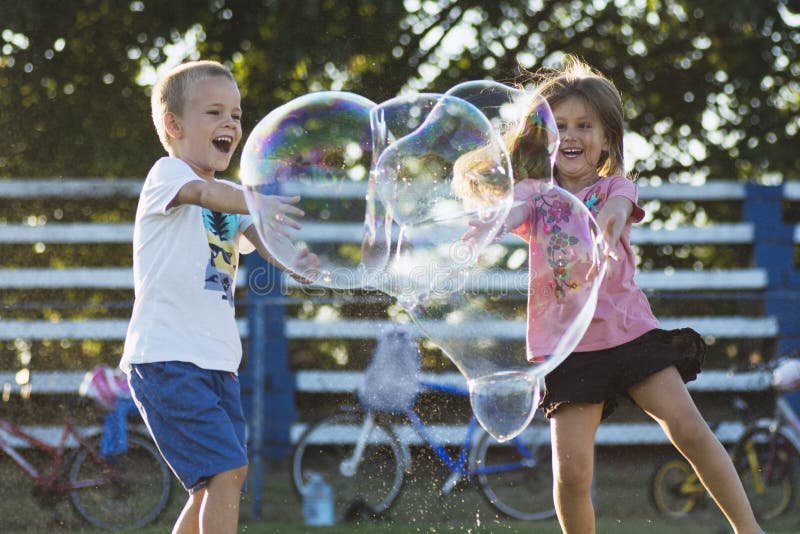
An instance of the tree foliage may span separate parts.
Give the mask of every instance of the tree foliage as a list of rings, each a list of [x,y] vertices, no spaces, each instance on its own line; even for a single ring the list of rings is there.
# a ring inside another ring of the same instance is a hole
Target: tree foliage
[[[794,150],[800,126],[798,7],[787,0],[731,0],[723,4],[709,0],[495,0],[406,0],[402,2],[375,0],[227,0],[190,1],[0,0],[0,176],[141,176],[162,151],[152,130],[147,97],[152,69],[190,56],[218,59],[232,66],[244,94],[245,130],[276,106],[315,89],[351,90],[379,103],[405,90],[443,91],[458,82],[488,77],[507,82],[520,81],[520,72],[558,63],[565,53],[579,55],[611,77],[623,92],[631,148],[628,164],[642,175],[677,181],[701,177],[765,180],[797,178],[800,164]],[[182,53],[182,42],[195,46]]]

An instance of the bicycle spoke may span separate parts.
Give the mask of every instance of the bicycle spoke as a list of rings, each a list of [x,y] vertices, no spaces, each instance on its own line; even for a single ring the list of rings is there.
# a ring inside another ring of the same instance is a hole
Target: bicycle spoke
[[[334,499],[334,511],[338,519],[354,513],[381,514],[392,504],[398,495],[403,481],[403,458],[399,443],[391,430],[377,422],[363,422],[364,415],[360,413],[336,414],[309,428],[297,443],[293,455],[293,481],[298,492],[301,496],[311,473],[318,473],[332,487]]]
[[[501,512],[513,518],[527,520],[538,520],[554,517],[552,490],[553,485],[549,441],[549,431],[545,425],[534,424],[516,440],[504,443],[498,442],[487,433],[483,434],[478,443],[471,469],[475,471],[481,491],[488,501]]]
[[[690,465],[682,459],[674,459],[666,462],[659,467],[653,475],[650,487],[651,500],[658,511],[665,515],[677,518],[684,517],[694,509],[699,501],[705,494],[705,489],[700,483]]]
[[[146,439],[130,434],[126,452],[103,459],[98,457],[95,449],[82,449],[77,455],[69,473],[70,493],[71,502],[76,509],[88,522],[100,528],[114,530],[142,526],[154,520],[167,505],[171,491],[171,474],[155,448]]]

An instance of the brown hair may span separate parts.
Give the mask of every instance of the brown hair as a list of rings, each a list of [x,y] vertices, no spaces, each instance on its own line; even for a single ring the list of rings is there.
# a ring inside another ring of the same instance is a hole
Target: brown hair
[[[156,82],[152,89],[151,102],[152,119],[162,145],[165,149],[169,150],[169,137],[166,132],[163,122],[164,113],[171,112],[179,116],[183,114],[186,98],[186,94],[189,87],[198,82],[216,76],[227,78],[236,84],[233,74],[223,65],[215,61],[202,60],[186,62],[172,69]]]

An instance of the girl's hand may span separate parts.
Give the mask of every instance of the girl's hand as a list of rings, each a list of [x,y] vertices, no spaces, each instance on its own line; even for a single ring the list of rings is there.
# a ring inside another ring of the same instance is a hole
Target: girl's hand
[[[486,233],[488,228],[497,222],[492,220],[487,221],[478,218],[468,221],[470,228],[462,236],[460,240],[470,246],[474,246],[482,236]]]
[[[529,214],[529,209],[526,203],[522,202],[515,202],[505,220],[503,224],[498,230],[493,239],[498,240],[506,233],[524,223]],[[486,233],[488,227],[496,224],[495,220],[486,221],[479,219],[473,219],[468,222],[470,229],[462,236],[461,240],[470,244],[475,244],[480,237]]]

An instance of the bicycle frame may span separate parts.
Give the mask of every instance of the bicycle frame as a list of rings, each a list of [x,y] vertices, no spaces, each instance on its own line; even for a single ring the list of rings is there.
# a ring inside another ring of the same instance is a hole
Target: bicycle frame
[[[39,439],[7,421],[0,419],[0,430],[17,437],[38,450],[51,456],[53,460],[50,470],[46,473],[35,468],[24,456],[11,446],[11,444],[0,435],[0,447],[37,485],[51,489],[55,491],[64,492],[84,487],[89,487],[108,482],[103,479],[95,479],[83,481],[79,484],[64,483],[59,480],[60,469],[65,457],[64,451],[70,436],[74,438],[80,446],[87,448],[96,460],[101,461],[98,453],[75,429],[71,421],[66,419],[57,445],[53,446]]]
[[[404,413],[412,424],[416,432],[435,452],[440,459],[452,473],[456,471],[464,475],[469,475],[467,465],[468,455],[471,449],[476,431],[478,426],[476,418],[472,416],[469,422],[464,440],[461,444],[459,453],[457,457],[451,456],[444,447],[432,434],[427,427],[414,411],[409,409]],[[419,383],[424,390],[435,391],[462,396],[469,396],[468,390],[461,388],[423,381]]]
[[[411,408],[401,412],[411,424],[416,434],[432,449],[443,464],[447,467],[451,474],[441,490],[445,494],[452,490],[460,479],[482,474],[500,472],[520,468],[520,463],[497,465],[470,470],[469,465],[469,459],[478,430],[478,421],[472,413],[463,442],[459,446],[458,455],[451,455],[443,444],[438,441],[425,424]],[[353,476],[357,470],[366,443],[374,427],[375,413],[368,410],[367,415],[357,437],[356,446],[351,457],[346,459],[340,466],[341,473],[346,476]],[[468,397],[470,393],[466,389],[433,382],[420,381],[420,385],[423,390],[432,391]],[[527,467],[534,467],[536,463],[535,455],[517,437],[507,442],[517,447],[523,457],[522,466]],[[407,450],[403,450],[407,467],[410,462],[410,455]]]
[[[468,478],[476,475],[506,471],[520,467],[519,463],[511,464],[495,465],[491,467],[482,467],[475,470],[469,470],[469,459],[475,440],[479,425],[473,413],[468,424],[466,434],[459,448],[458,456],[452,456],[446,449],[432,434],[424,423],[413,410],[409,409],[404,414],[412,424],[416,433],[433,449],[438,457],[450,471],[451,475],[445,483],[442,489],[443,493],[448,494],[461,478]],[[431,382],[421,381],[420,385],[425,390],[469,397],[469,393],[467,389]],[[508,442],[518,448],[523,457],[522,465],[526,467],[534,467],[537,463],[534,455],[517,436]]]
[[[63,429],[57,446],[52,446],[42,441],[5,420],[0,420],[0,429],[24,441],[31,446],[51,456],[54,460],[53,465],[49,473],[44,473],[40,471],[27,461],[25,457],[12,447],[10,443],[0,436],[0,448],[28,475],[39,485],[48,486],[53,484],[64,457],[64,451],[67,439],[72,432],[70,422],[66,423]]]

